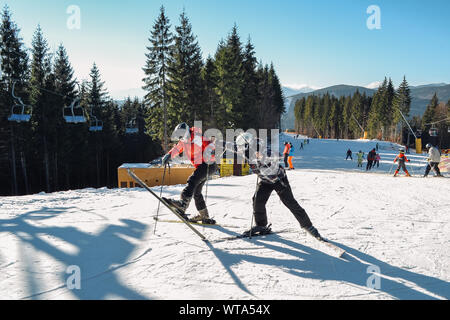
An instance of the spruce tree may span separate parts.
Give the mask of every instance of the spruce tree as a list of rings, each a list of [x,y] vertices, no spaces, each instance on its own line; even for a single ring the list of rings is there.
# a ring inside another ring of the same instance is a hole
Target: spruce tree
[[[257,128],[258,126],[257,117],[255,117],[255,112],[257,112],[258,92],[258,78],[256,72],[258,63],[255,54],[255,49],[250,37],[249,37],[243,53],[243,74],[245,86],[244,85],[242,96],[243,94],[243,102],[244,108],[243,118],[247,120],[245,124],[242,129],[246,130],[250,128]]]
[[[241,128],[245,126],[243,116],[245,113],[245,108],[243,104],[243,98],[244,78],[242,45],[237,30],[236,24],[225,42],[220,42],[215,57],[215,61],[217,76],[217,86],[216,91],[219,98],[219,109],[216,114],[216,118],[220,118],[218,125],[221,129],[228,128]],[[217,113],[224,113],[220,115]]]
[[[52,99],[48,90],[49,83],[48,78],[50,77],[51,67],[48,44],[43,35],[42,30],[39,25],[33,36],[32,45],[31,77],[30,82],[30,101],[34,108],[32,120],[34,129],[36,134],[34,143],[42,148],[38,153],[39,157],[44,165],[44,178],[47,192],[51,192],[50,159],[50,151],[49,140],[51,135],[54,131],[55,126],[51,122],[55,112],[49,103]],[[37,165],[41,161],[34,163]],[[40,171],[37,167],[36,171]]]
[[[168,76],[170,80],[168,87],[168,98],[169,102],[168,111],[168,126],[174,128],[179,122],[186,122],[192,124],[197,120],[205,120],[207,114],[205,111],[205,96],[201,73],[203,65],[201,49],[193,33],[191,24],[184,11],[180,16],[180,25],[176,27],[176,33],[174,37],[174,45],[171,51],[170,60],[168,67]]]
[[[77,175],[78,166],[83,159],[74,159],[77,155],[81,154],[80,150],[74,151],[74,139],[85,139],[82,135],[83,126],[76,126],[63,122],[62,111],[63,107],[70,106],[77,96],[76,79],[74,79],[74,72],[70,63],[66,50],[61,43],[56,54],[54,65],[55,89],[55,103],[62,110],[58,112],[57,123],[57,149],[56,162],[60,164],[56,174],[60,178],[56,179],[55,188],[60,190],[64,185],[64,189],[70,189],[71,181],[71,176]]]
[[[202,70],[202,78],[204,86],[205,98],[205,106],[208,112],[208,119],[207,126],[211,128],[217,128],[216,114],[217,108],[219,103],[218,98],[216,91],[217,83],[217,74],[215,68],[215,64],[213,59],[210,55],[206,61],[204,68]]]
[[[145,96],[145,104],[151,108],[150,114],[147,120],[149,131],[155,133],[158,137],[162,139],[164,151],[167,151],[168,147],[167,107],[167,94],[169,82],[168,75],[168,67],[170,60],[171,51],[173,46],[173,36],[169,29],[171,28],[170,21],[166,15],[163,5],[160,10],[160,14],[153,27],[149,40],[150,44],[147,48],[148,52],[146,55],[147,60],[144,68],[145,76],[143,89],[148,92]]]
[[[0,141],[0,181],[11,181],[10,187],[6,183],[0,186],[0,194],[14,194],[14,195],[25,192],[19,192],[19,177],[16,159],[20,158],[24,180],[24,191],[28,194],[27,168],[23,166],[26,162],[26,155],[32,145],[30,142],[32,136],[29,124],[19,124],[8,122],[7,119],[11,112],[15,101],[12,96],[12,89],[14,81],[15,83],[15,95],[21,97],[24,103],[28,103],[28,99],[26,89],[28,78],[28,57],[19,34],[20,30],[12,19],[8,6],[5,6],[2,12],[0,30]]]
[[[439,99],[438,101],[437,93],[435,92],[429,104],[428,105],[422,118],[422,128],[423,130],[427,130],[431,127],[430,123],[432,123],[435,119],[435,111],[439,104]]]
[[[285,102],[281,84],[278,76],[275,71],[273,64],[270,64],[269,75],[271,83],[272,91],[272,106],[275,117],[271,126],[270,129],[281,128],[281,116],[285,111]]]

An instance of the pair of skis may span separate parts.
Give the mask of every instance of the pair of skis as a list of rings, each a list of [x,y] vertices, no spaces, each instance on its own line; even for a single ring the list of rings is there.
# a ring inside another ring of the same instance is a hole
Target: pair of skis
[[[161,222],[176,223],[183,223],[188,226],[191,230],[205,242],[209,242],[209,240],[200,232],[192,225],[218,227],[223,227],[220,225],[209,225],[198,223],[193,223],[188,221],[183,218],[183,214],[175,209],[166,201],[149,188],[146,183],[139,178],[129,167],[127,171],[131,178],[134,180],[156,198],[173,213],[178,217],[180,221],[170,220],[165,220],[157,219]],[[242,235],[233,236],[221,239],[214,240],[213,243],[243,239],[256,237],[260,237],[264,236],[289,232],[289,230],[282,230],[277,232],[273,232],[266,234]],[[331,249],[341,258],[345,251],[324,239],[320,239],[314,238],[319,242]],[[231,225],[226,227],[232,227]]]

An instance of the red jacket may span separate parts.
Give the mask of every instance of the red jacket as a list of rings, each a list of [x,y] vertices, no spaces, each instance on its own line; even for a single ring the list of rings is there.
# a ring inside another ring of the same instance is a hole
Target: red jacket
[[[285,155],[290,153],[291,146],[289,145],[291,144],[287,144],[285,147],[283,154]]]
[[[179,141],[177,145],[172,148],[169,152],[172,159],[176,157],[182,153],[187,157],[196,168],[205,162],[211,164],[215,162],[215,154],[214,156],[215,145],[208,139],[204,138],[200,129],[195,127],[190,129],[191,136],[188,142]]]
[[[409,162],[411,160],[408,160],[406,156],[404,155],[406,154],[401,153],[395,158],[394,162],[395,164],[398,160],[399,161]]]

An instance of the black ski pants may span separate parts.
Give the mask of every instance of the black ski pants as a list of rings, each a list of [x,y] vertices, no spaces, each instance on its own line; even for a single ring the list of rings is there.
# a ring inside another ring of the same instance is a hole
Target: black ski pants
[[[425,173],[425,178],[430,173],[431,169],[435,169],[434,170],[439,177],[441,174],[439,167],[438,168],[439,163],[435,162],[432,162],[428,164]]]
[[[216,163],[209,165],[203,162],[193,173],[188,179],[187,184],[181,195],[182,199],[189,199],[194,198],[195,204],[198,211],[206,209],[206,204],[204,198],[202,194],[202,190],[204,186],[207,181],[208,175],[210,176],[215,173],[217,169]]]
[[[257,226],[267,226],[268,222],[267,216],[266,205],[269,198],[273,191],[276,191],[282,202],[293,214],[300,224],[301,228],[308,228],[312,226],[312,224],[306,212],[295,199],[287,178],[284,179],[274,184],[264,183],[266,182],[260,182],[257,187],[253,200],[254,213],[255,221]]]

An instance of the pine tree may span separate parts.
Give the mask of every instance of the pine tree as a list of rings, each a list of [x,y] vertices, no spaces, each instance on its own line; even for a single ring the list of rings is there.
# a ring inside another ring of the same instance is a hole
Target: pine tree
[[[406,79],[405,75],[402,82],[397,90],[394,102],[394,115],[393,120],[396,127],[400,127],[400,133],[402,134],[405,126],[403,116],[408,119],[409,115],[410,109],[412,99],[411,98],[409,85]]]
[[[275,117],[271,126],[270,125],[270,129],[281,128],[281,116],[285,111],[285,103],[284,96],[281,85],[280,81],[275,71],[273,64],[271,64],[269,71],[269,77],[271,82],[272,90],[272,106]]]
[[[44,178],[47,192],[51,192],[50,158],[49,138],[53,132],[54,127],[51,122],[51,118],[56,114],[49,103],[51,100],[50,93],[47,89],[49,84],[48,78],[50,77],[51,69],[48,44],[43,35],[42,30],[39,25],[34,34],[32,42],[32,57],[31,68],[30,91],[30,101],[34,108],[32,120],[34,130],[36,134],[34,143],[41,146],[42,150],[38,153],[39,157],[43,157],[42,161],[44,165]]]
[[[255,49],[250,37],[249,37],[246,45],[244,49],[243,58],[243,74],[245,86],[244,85],[242,96],[243,94],[243,104],[245,108],[243,118],[247,120],[242,128],[242,129],[246,130],[250,128],[257,128],[258,126],[257,117],[255,117],[255,112],[257,112],[258,92],[258,78],[256,72],[258,63],[255,54]]]
[[[205,120],[207,113],[205,110],[205,94],[202,80],[201,73],[203,67],[202,54],[196,38],[193,34],[191,24],[184,11],[180,16],[180,25],[176,27],[176,34],[174,37],[174,45],[170,57],[170,61],[168,65],[168,75],[170,82],[168,89],[168,98],[169,102],[168,111],[168,127],[174,127],[181,122],[186,122],[192,124],[197,120]]]
[[[104,83],[101,79],[100,71],[95,63],[94,63],[90,73],[90,80],[87,85],[87,105],[85,108],[90,110],[91,117],[91,121],[96,119],[101,121],[106,120],[105,123],[111,124],[112,115],[111,104],[109,109],[106,108],[107,102],[107,95],[106,90],[104,87]],[[90,134],[90,154],[92,155],[92,159],[96,158],[95,174],[91,175],[96,177],[96,186],[100,188],[102,179],[101,175],[101,171],[104,171],[101,164],[103,163],[102,159],[104,146],[105,146],[105,140],[109,138],[103,129],[102,132],[94,132]],[[113,130],[109,130],[108,134],[114,134]]]
[[[352,116],[352,105],[351,96],[348,96],[344,98],[343,105],[343,122],[344,126],[343,131],[343,138],[347,139],[350,138],[350,122],[353,122],[354,120]]]
[[[5,6],[2,12],[0,30],[0,140],[0,181],[11,181],[9,191],[6,182],[0,188],[0,194],[19,194],[19,188],[17,164],[16,158],[20,158],[24,180],[24,191],[28,193],[27,169],[24,165],[26,164],[26,154],[30,145],[31,132],[28,124],[23,124],[9,123],[7,119],[15,102],[12,96],[12,89],[14,81],[15,83],[15,95],[20,97],[26,104],[28,99],[26,89],[28,78],[28,58],[19,34],[20,30],[12,20],[8,6]]]
[[[423,130],[427,130],[432,126],[428,125],[433,122],[435,119],[435,111],[439,104],[439,99],[438,101],[437,93],[434,93],[433,97],[428,105],[422,118],[422,128]]]
[[[70,189],[71,176],[77,175],[77,167],[82,159],[73,159],[80,154],[80,149],[74,152],[73,147],[73,139],[86,139],[83,135],[84,127],[79,125],[75,126],[71,124],[66,124],[60,112],[58,112],[59,117],[56,119],[58,132],[56,136],[57,151],[56,152],[56,177],[55,189],[60,189],[64,184],[64,189]],[[54,68],[56,103],[61,109],[65,106],[70,106],[77,96],[76,81],[74,78],[74,72],[70,63],[66,50],[61,43],[57,51],[54,64]],[[58,167],[62,169],[57,170]]]
[[[243,116],[245,113],[245,108],[243,104],[243,98],[244,78],[242,45],[237,30],[236,24],[233,28],[226,41],[219,44],[215,57],[215,63],[217,75],[217,85],[216,89],[219,99],[219,109],[216,114],[216,118],[218,122],[219,129],[230,128],[241,128],[245,126]]]
[[[168,67],[170,60],[171,51],[173,46],[173,37],[170,31],[171,26],[170,21],[166,16],[164,7],[161,7],[159,16],[153,27],[149,41],[151,46],[147,47],[148,52],[146,55],[147,59],[145,67],[143,69],[146,76],[143,80],[144,84],[143,89],[147,91],[145,98],[145,104],[151,108],[151,113],[147,120],[148,124],[148,128],[150,132],[154,132],[158,137],[162,139],[164,151],[167,151],[168,147],[167,109],[167,93],[169,84],[168,77]]]
[[[213,58],[209,56],[206,61],[204,68],[202,70],[202,78],[204,86],[205,94],[205,106],[208,111],[208,121],[207,126],[211,128],[217,128],[216,114],[218,103],[218,97],[216,92],[217,82],[217,75]]]

